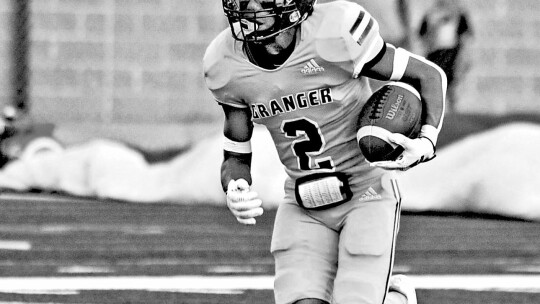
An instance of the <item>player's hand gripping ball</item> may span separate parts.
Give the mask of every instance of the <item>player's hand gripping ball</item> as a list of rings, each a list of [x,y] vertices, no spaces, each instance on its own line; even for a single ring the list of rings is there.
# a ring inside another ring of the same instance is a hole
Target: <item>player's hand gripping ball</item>
[[[379,161],[370,163],[371,166],[378,167],[388,170],[398,170],[405,171],[421,163],[431,160],[435,157],[435,148],[432,142],[426,137],[421,136],[415,139],[411,139],[399,133],[392,133],[389,138],[389,140],[403,147],[405,151],[394,161]]]
[[[392,133],[398,133],[412,139],[417,137],[421,129],[422,107],[422,103],[418,91],[413,87],[407,84],[400,82],[392,82],[385,85],[375,92],[367,101],[360,114],[357,127],[358,129],[357,138],[360,149],[368,162],[394,161],[404,152],[404,147],[392,139]]]
[[[227,206],[240,223],[247,225],[252,225],[256,224],[256,219],[254,218],[263,214],[262,201],[257,198],[258,194],[250,189],[248,182],[244,179],[239,179],[237,180],[231,180],[228,185],[227,194]]]

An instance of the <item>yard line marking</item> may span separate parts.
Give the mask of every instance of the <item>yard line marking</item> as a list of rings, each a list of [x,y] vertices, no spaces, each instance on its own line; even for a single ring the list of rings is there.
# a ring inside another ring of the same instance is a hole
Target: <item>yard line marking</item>
[[[83,266],[81,266],[83,265],[75,265],[71,266],[60,267],[57,269],[57,273],[79,274],[109,273],[115,273],[114,269],[106,267]]]
[[[255,273],[259,272],[260,273],[265,271],[265,268],[260,266],[254,265],[246,265],[242,266],[236,265],[219,265],[215,266],[210,266],[205,269],[209,273],[222,273],[220,274],[227,273]]]
[[[26,302],[10,301],[8,302],[4,301],[0,301],[0,304],[55,304],[51,302],[44,303],[42,302],[32,302],[24,301]],[[67,304],[69,304],[68,302]]]
[[[236,293],[243,290],[273,290],[273,276],[128,276],[114,277],[116,276],[84,277],[6,277],[0,278],[0,292],[7,293],[33,293],[40,292],[44,294],[58,292],[90,290],[141,290],[159,292],[227,293]],[[528,292],[540,292],[540,275],[410,275],[409,277],[417,289],[449,289],[479,291]]]
[[[515,266],[511,266],[505,267],[505,271],[508,272],[512,272],[531,273],[540,273],[540,265],[517,265]]]
[[[31,250],[32,246],[30,242],[26,241],[24,241],[0,240],[0,250],[7,250],[22,251],[26,251]]]
[[[4,224],[0,224],[0,232],[13,233],[30,233],[36,235],[41,235],[46,234],[50,235],[55,234],[66,234],[78,232],[119,232],[137,235],[159,235],[167,233],[168,228],[162,225],[148,225],[141,227],[140,225],[132,224],[45,224],[41,225],[37,224],[26,224],[22,225]]]
[[[35,203],[44,202],[60,203],[71,202],[98,203],[97,199],[78,197],[74,197],[58,195],[43,194],[37,193],[1,193],[0,197],[4,200],[22,201],[27,202],[31,201]]]

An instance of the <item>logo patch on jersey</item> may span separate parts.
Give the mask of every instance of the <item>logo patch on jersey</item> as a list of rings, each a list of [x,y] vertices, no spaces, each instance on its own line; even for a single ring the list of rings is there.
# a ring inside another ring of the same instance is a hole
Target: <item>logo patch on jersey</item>
[[[382,199],[382,196],[375,191],[372,187],[369,187],[367,191],[359,198],[359,202],[360,201],[377,200]]]
[[[317,64],[317,62],[313,59],[312,59],[301,69],[301,73],[306,74],[313,74],[321,72],[324,72],[324,68]]]

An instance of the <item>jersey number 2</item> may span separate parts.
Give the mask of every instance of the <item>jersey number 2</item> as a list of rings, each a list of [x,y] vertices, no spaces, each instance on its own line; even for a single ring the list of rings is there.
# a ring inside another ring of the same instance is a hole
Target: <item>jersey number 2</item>
[[[320,155],[323,151],[326,143],[319,127],[317,123],[307,118],[301,118],[293,120],[284,120],[281,127],[282,132],[289,138],[299,138],[293,141],[292,146],[293,153],[297,158],[298,165],[301,170],[334,169],[332,158],[330,157],[316,158],[312,161],[312,156]],[[303,136],[302,139],[298,137]]]

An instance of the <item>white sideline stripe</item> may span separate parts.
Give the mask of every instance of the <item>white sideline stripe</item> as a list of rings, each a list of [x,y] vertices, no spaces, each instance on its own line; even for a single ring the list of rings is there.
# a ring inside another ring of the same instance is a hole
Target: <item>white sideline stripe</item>
[[[408,276],[418,289],[453,289],[477,291],[487,291],[491,290],[495,291],[532,292],[540,292],[540,275],[520,275],[516,274],[514,275],[442,275]]]
[[[273,276],[162,276],[112,277],[102,276],[100,277],[8,277],[0,278],[0,292],[7,293],[33,293],[40,292],[44,294],[70,291],[93,290],[136,290],[174,292],[191,292],[198,293],[202,292],[229,293],[241,290],[273,290]],[[531,292],[540,292],[540,275],[410,275],[409,277],[417,289],[448,289],[480,291]]]

